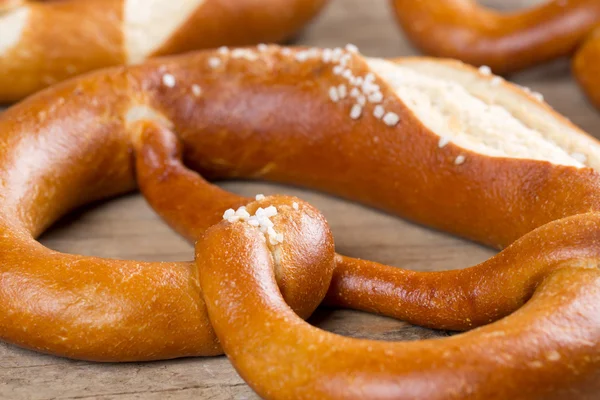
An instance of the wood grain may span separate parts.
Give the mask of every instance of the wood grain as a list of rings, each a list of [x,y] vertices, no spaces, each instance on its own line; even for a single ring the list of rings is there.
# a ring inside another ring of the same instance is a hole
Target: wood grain
[[[68,360],[35,353],[0,343],[0,399],[119,399],[252,399],[257,398],[235,372],[225,357],[185,359],[151,363],[99,364]],[[322,210],[332,226],[338,251],[351,256],[366,258],[401,267],[423,270],[436,270],[466,267],[479,262],[494,254],[492,250],[408,223],[399,219],[352,203],[301,189],[261,183],[226,182],[223,187],[243,195],[287,193],[302,197]],[[190,260],[193,255],[192,247],[163,224],[137,193],[105,203],[94,205],[74,213],[59,223],[42,237],[41,241],[49,247],[66,252],[126,259],[157,260]],[[390,57],[415,54],[395,25],[386,1],[336,0],[331,3],[321,17],[297,39],[297,43],[324,46],[336,46],[355,42],[366,55]],[[510,79],[542,93],[550,104],[593,135],[600,136],[600,115],[588,104],[570,76],[568,62],[564,60],[514,76]],[[424,329],[387,318],[347,310],[319,310],[311,319],[311,323],[330,331],[345,335],[382,340],[407,340],[443,336],[449,333]],[[503,8],[513,8],[532,4],[538,1],[517,1],[487,0],[486,4]]]

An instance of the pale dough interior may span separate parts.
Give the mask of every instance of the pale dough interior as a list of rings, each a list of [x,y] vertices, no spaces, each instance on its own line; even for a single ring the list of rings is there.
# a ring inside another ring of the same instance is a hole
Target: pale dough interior
[[[18,7],[5,12],[0,12],[0,56],[7,51],[16,45],[21,39],[22,34],[28,20],[30,11],[28,7]]]
[[[168,38],[184,23],[195,10],[203,4],[206,0],[124,0],[124,31],[126,51],[128,63],[137,63],[142,61],[163,45]]]
[[[368,62],[370,68],[393,88],[398,96],[422,122],[426,127],[439,136],[465,149],[491,156],[543,160],[556,164],[580,167],[587,166],[600,170],[600,145],[592,138],[582,133],[560,116],[549,113],[545,106],[515,85],[506,84],[491,76],[487,76],[469,68],[458,68],[454,65],[415,58],[397,62],[370,58]]]

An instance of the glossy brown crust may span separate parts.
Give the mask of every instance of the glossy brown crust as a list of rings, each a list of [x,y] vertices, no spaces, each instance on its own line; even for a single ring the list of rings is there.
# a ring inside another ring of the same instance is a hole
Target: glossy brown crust
[[[599,63],[600,33],[590,34],[600,23],[600,0],[559,0],[549,1],[526,10],[503,13],[491,10],[477,4],[475,0],[450,0],[432,1],[390,0],[399,24],[412,42],[427,55],[454,58],[478,66],[487,65],[497,74],[511,73],[558,58],[575,54],[574,69],[579,82],[596,107],[600,107],[600,87],[597,70]]]
[[[54,83],[91,70],[127,63],[128,59],[124,36],[124,0],[68,0],[22,1],[14,2],[5,0],[4,4],[0,2],[0,13],[22,7],[29,8],[29,18],[20,40],[5,52],[0,52],[0,104],[14,102]],[[234,46],[285,41],[293,36],[325,6],[327,0],[206,0],[157,48],[148,57],[180,53],[191,50],[210,48],[226,45]]]
[[[594,214],[552,222],[563,217],[598,210],[600,177],[593,169],[558,166],[543,161],[491,158],[450,145],[439,150],[437,136],[426,128],[379,78],[385,108],[400,115],[400,124],[390,128],[366,112],[360,120],[349,119],[350,99],[333,104],[327,90],[340,79],[319,59],[296,62],[297,49],[288,56],[273,47],[254,61],[233,58],[214,69],[208,64],[215,51],[153,61],[140,66],[107,70],[69,81],[38,94],[0,115],[0,185],[0,223],[4,234],[0,237],[0,335],[3,340],[41,351],[70,357],[107,361],[129,361],[215,354],[221,352],[208,318],[195,267],[188,263],[146,263],[67,255],[46,249],[33,239],[50,224],[73,207],[134,189],[136,162],[140,186],[176,228],[195,235],[182,221],[195,206],[200,216],[191,223],[206,224],[240,199],[231,197],[213,207],[210,196],[223,194],[217,191],[201,196],[205,186],[175,190],[198,181],[197,175],[184,169],[176,157],[181,149],[187,163],[211,177],[261,178],[307,186],[354,199],[484,243],[504,246],[541,225],[553,222],[515,243],[499,257],[460,275],[453,273],[421,279],[414,275],[412,293],[405,296],[406,318],[416,321],[446,307],[431,292],[434,284],[457,295],[456,305],[473,303],[471,314],[455,310],[439,313],[439,326],[471,327],[516,310],[547,279],[575,306],[547,314],[558,301],[553,288],[540,310],[527,306],[506,329],[517,329],[510,338],[525,345],[539,338],[538,352],[523,354],[524,347],[515,347],[515,355],[534,362],[547,351],[557,351],[569,364],[544,363],[539,374],[521,374],[512,363],[501,365],[499,376],[515,375],[503,393],[511,394],[524,383],[532,383],[532,399],[548,388],[576,391],[583,400],[597,389],[598,351],[595,271],[575,274],[560,271],[564,279],[547,278],[559,267],[594,266],[597,259],[598,217]],[[350,294],[355,282],[368,284],[380,277],[405,285],[404,279],[370,273],[372,265],[335,256],[329,231],[319,212],[298,200],[300,212],[290,211],[290,198],[268,198],[248,208],[274,203],[283,210],[277,221],[290,245],[275,274],[299,314],[307,316],[326,293],[332,274],[338,274],[334,286]],[[223,303],[216,297],[233,291],[231,280],[212,281],[209,275],[229,273],[215,268],[228,256],[233,269],[263,267],[267,285],[259,292],[242,291],[229,300],[232,323],[239,323],[237,302],[260,296],[260,302],[243,306],[253,308],[258,321],[276,308],[286,317],[288,310],[271,288],[273,249],[267,248],[257,232],[240,223],[220,225],[197,246],[198,254],[208,253],[197,265],[212,272],[200,275],[219,338],[246,379],[266,398],[278,382],[246,371],[256,365],[239,358],[239,335],[248,335],[246,330],[224,337]],[[393,374],[408,374],[402,353],[410,347],[391,345],[398,364],[374,377],[375,362],[362,363],[366,376],[349,364],[355,375],[329,371],[332,387],[314,388],[335,398],[346,394],[344,387],[355,390],[362,377],[390,382]],[[445,373],[435,382],[459,384],[463,378],[483,396],[492,376],[498,343],[485,363],[486,378],[459,368],[454,376],[444,359],[430,365]],[[512,262],[504,275],[516,279],[501,287],[507,296],[499,311],[489,310],[498,281],[487,275],[490,268]],[[373,306],[357,286],[356,298],[340,296],[349,305],[386,313],[403,294],[392,290],[388,302]],[[291,341],[280,352],[315,354],[308,343],[316,337],[294,319],[287,321],[306,333],[307,347]],[[546,320],[582,328],[571,334],[548,337]],[[163,116],[133,123],[130,110],[144,106]],[[290,273],[297,262],[323,270],[324,275],[300,273],[298,280]],[[349,65],[356,76],[369,70],[361,56],[353,55]],[[273,325],[272,334],[291,340],[283,325]],[[360,389],[376,398],[387,384]],[[474,342],[468,351],[475,351],[480,336],[469,336],[454,343]],[[537,245],[548,241],[548,253],[540,261]],[[163,85],[164,74],[174,75],[175,87]],[[210,249],[231,232],[226,248]],[[337,348],[342,356],[350,339],[343,339]],[[432,355],[434,346],[426,343],[414,351],[428,350]],[[467,156],[463,165],[453,163],[458,154]],[[474,298],[471,283],[486,295]],[[368,351],[369,344],[359,344],[356,351]],[[271,360],[273,347],[263,342]],[[201,86],[201,95],[194,94],[193,85]],[[248,253],[237,253],[238,246],[246,247]],[[176,194],[178,202],[163,201]],[[357,274],[339,274],[344,268]],[[452,354],[462,356],[459,345]],[[348,356],[348,364],[361,357]],[[327,360],[323,368],[336,367]],[[295,390],[293,381],[285,390]],[[465,281],[456,286],[457,276]]]
[[[279,43],[289,39],[301,30],[303,26],[313,19],[326,4],[328,0],[248,0],[244,1],[234,0],[220,0],[218,1],[209,1],[202,6],[201,12],[194,12],[188,19],[170,38],[166,43],[154,52],[152,56],[174,54],[192,50],[213,48],[224,45],[231,46],[242,46],[260,43]]]
[[[70,0],[68,1],[27,3],[30,15],[27,27],[23,32],[20,40],[17,45],[0,54],[0,103],[13,102],[52,84],[78,74],[99,68],[125,63],[122,28],[123,0]]]

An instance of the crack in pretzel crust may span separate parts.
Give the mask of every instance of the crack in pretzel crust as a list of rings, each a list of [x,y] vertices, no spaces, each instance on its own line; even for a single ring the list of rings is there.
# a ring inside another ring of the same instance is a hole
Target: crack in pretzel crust
[[[454,62],[423,58],[392,60],[384,68],[361,56],[354,46],[332,49],[262,47],[220,49],[96,72],[52,87],[0,114],[0,230],[0,338],[20,346],[67,357],[103,361],[137,361],[227,353],[238,372],[264,398],[300,398],[563,399],[591,399],[600,391],[600,317],[596,306],[599,300],[600,174],[596,171],[598,143],[535,97],[482,71]],[[427,273],[403,270],[336,254],[326,221],[314,208],[298,199],[276,196],[246,200],[207,183],[197,172],[212,178],[256,177],[314,188],[373,206],[406,218],[505,250],[482,264],[458,271]],[[43,247],[34,238],[65,212],[82,204],[133,190],[137,184],[155,210],[176,230],[197,244],[195,263],[152,263],[62,254]],[[444,340],[409,343],[383,343],[343,338],[311,328],[295,315],[306,317],[323,300],[330,305],[376,312],[434,328],[473,331]],[[507,149],[506,144],[485,143],[484,151],[476,143],[490,127],[477,121],[483,106],[467,116],[450,136],[419,115],[423,103],[443,115],[449,104],[433,102],[436,87],[457,86],[470,105],[477,101],[503,108],[514,120],[505,136],[509,146],[521,143],[525,127],[548,152]],[[245,206],[249,215],[275,205],[274,232],[283,234],[270,249],[262,232],[246,223],[222,221],[225,210]],[[425,99],[410,85],[425,80]],[[452,69],[459,77],[452,82],[447,76]]]
[[[573,55],[573,72],[582,87],[596,107],[600,109],[600,75],[598,71],[600,56],[600,4],[597,0],[551,0],[525,10],[503,13],[480,6],[476,0],[442,0],[433,2],[406,0],[390,0],[400,25],[409,39],[426,54],[441,57],[455,58],[474,65],[484,66],[500,74],[511,73],[561,57]]]

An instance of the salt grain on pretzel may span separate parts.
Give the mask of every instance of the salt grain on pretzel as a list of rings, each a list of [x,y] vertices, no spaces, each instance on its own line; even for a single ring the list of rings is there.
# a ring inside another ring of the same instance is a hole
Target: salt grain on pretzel
[[[170,88],[172,88],[175,86],[176,82],[176,80],[174,76],[170,74],[164,74],[162,77],[162,81],[164,85]]]

